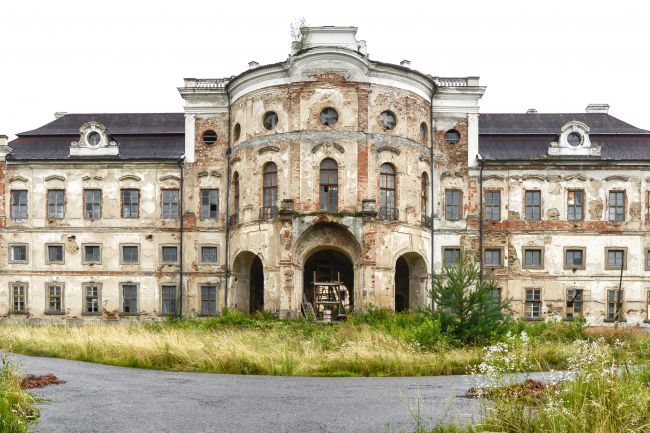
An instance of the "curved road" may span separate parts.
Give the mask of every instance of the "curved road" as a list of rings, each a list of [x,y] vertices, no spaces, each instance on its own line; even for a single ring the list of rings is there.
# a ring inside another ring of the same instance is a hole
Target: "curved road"
[[[41,415],[34,431],[51,433],[132,432],[201,432],[386,432],[413,431],[414,425],[409,409],[419,397],[425,422],[431,427],[438,420],[466,424],[476,418],[479,412],[478,401],[464,397],[466,390],[473,385],[467,377],[459,376],[386,378],[318,378],[227,375],[154,371],[110,366],[58,359],[11,355],[12,359],[24,373],[33,374],[53,373],[67,383],[34,390],[34,395],[47,399],[40,405]]]

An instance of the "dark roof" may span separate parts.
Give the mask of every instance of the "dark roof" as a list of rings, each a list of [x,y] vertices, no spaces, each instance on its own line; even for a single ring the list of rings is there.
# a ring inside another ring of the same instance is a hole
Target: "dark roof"
[[[530,160],[554,160],[558,158],[547,156],[550,143],[557,140],[561,127],[571,121],[579,121],[585,123],[590,129],[590,139],[593,145],[601,145],[601,160],[650,160],[650,131],[638,128],[605,113],[499,113],[495,114],[480,114],[479,119],[479,152],[485,160],[511,160],[515,161]]]
[[[37,129],[17,134],[18,138],[8,143],[14,151],[7,158],[13,160],[67,160],[90,159],[115,160],[177,160],[184,154],[184,140],[185,122],[183,113],[108,113],[94,114],[67,114]],[[106,127],[112,139],[118,143],[119,155],[113,156],[83,156],[69,157],[71,142],[79,140],[80,128],[83,124],[93,119]]]

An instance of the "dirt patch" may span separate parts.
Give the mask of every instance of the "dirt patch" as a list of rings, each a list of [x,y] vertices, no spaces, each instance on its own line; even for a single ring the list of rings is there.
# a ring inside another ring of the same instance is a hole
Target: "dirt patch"
[[[549,385],[540,381],[529,379],[524,382],[513,384],[502,387],[490,388],[480,388],[472,387],[467,392],[467,396],[475,398],[479,397],[483,397],[491,399],[500,398],[498,399],[518,400],[539,401],[543,399],[547,391],[554,389],[559,385],[555,384]]]
[[[39,376],[35,375],[30,375],[24,376],[22,380],[20,385],[22,389],[28,389],[41,388],[49,385],[66,383],[63,381],[58,379],[52,372],[48,374]]]

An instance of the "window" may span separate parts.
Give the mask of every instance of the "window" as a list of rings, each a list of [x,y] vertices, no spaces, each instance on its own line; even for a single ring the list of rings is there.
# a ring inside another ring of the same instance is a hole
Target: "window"
[[[541,191],[525,191],[525,209],[526,213],[525,220],[534,220],[536,221],[541,220]]]
[[[270,162],[264,167],[263,174],[263,203],[262,218],[271,218],[277,216],[278,185],[277,166],[274,162]]]
[[[238,215],[239,211],[240,197],[240,189],[239,176],[238,172],[235,172],[233,178],[233,198],[234,202],[233,204],[233,208],[235,215]]]
[[[646,316],[647,314],[646,320],[649,321],[650,321],[650,290],[647,291],[646,310]]]
[[[217,289],[216,285],[201,285],[201,315],[217,315]]]
[[[396,203],[396,180],[395,169],[391,164],[385,163],[380,166],[380,211],[379,215],[381,219],[393,220],[397,220]]]
[[[64,246],[60,244],[47,244],[46,247],[46,264],[60,264],[64,263]]]
[[[84,218],[93,220],[101,218],[102,212],[102,191],[98,189],[88,189],[84,191]]]
[[[320,122],[322,125],[329,126],[335,125],[338,121],[338,112],[334,108],[328,107],[322,110],[320,114]]]
[[[461,219],[461,190],[445,190],[445,218],[450,221],[456,221]]]
[[[501,205],[500,201],[501,197],[500,191],[493,190],[485,192],[485,217],[487,221],[500,221],[501,217],[500,215]]]
[[[585,269],[585,248],[565,248],[565,269]]]
[[[265,113],[265,114],[263,118],[263,124],[264,128],[268,130],[272,130],[275,129],[278,123],[278,117],[277,113],[276,113],[272,111]]]
[[[583,289],[567,289],[566,313],[566,317],[570,319],[582,316],[583,312]]]
[[[625,217],[625,191],[609,191],[609,221],[624,221]]]
[[[495,305],[500,305],[501,303],[502,290],[500,287],[496,287],[491,289],[491,297]]]
[[[47,304],[45,314],[63,314],[63,285],[59,283],[47,283],[46,288]]]
[[[218,259],[217,250],[217,246],[200,246],[201,254],[201,263],[210,264],[217,263],[217,257]]]
[[[445,141],[449,144],[457,144],[460,140],[460,134],[457,130],[453,129],[448,131],[445,134]]]
[[[567,140],[570,146],[576,147],[579,146],[582,142],[582,136],[580,133],[576,132],[572,132],[567,136]]]
[[[218,189],[201,189],[201,219],[205,220],[218,218]]]
[[[239,140],[241,135],[241,127],[239,123],[236,123],[234,127],[233,136],[235,142]]]
[[[394,113],[388,110],[386,110],[380,114],[379,120],[382,127],[387,130],[393,130],[395,127],[397,122],[396,117]]]
[[[135,219],[139,218],[139,190],[135,189],[121,189],[121,197],[122,205],[121,216],[122,218]]]
[[[161,303],[162,301],[161,310],[161,314],[168,315],[173,315],[177,314],[177,306],[178,302],[176,293],[177,293],[177,285],[161,285]]]
[[[64,190],[48,190],[47,197],[47,215],[48,219],[60,219],[64,218],[65,209],[64,198]]]
[[[488,267],[499,267],[503,265],[502,258],[502,250],[498,248],[489,248],[484,250],[484,265]]]
[[[541,298],[541,289],[526,289],[525,308],[525,318],[532,319],[541,317],[541,309],[542,305]]]
[[[83,263],[101,263],[101,246],[98,244],[92,244],[90,245],[83,245]]]
[[[137,284],[129,283],[125,283],[121,285],[122,307],[122,313],[127,314],[139,314],[138,305],[138,288]]]
[[[217,142],[218,137],[215,131],[213,130],[205,130],[202,135],[202,139],[203,143],[207,145],[211,145]]]
[[[606,264],[605,269],[610,270],[620,270],[621,268],[626,269],[627,267],[626,258],[627,260],[627,254],[626,248],[605,248]]]
[[[28,244],[11,244],[9,247],[9,263],[28,263]]]
[[[429,183],[429,178],[427,173],[423,171],[421,179],[421,194],[420,198],[421,214],[426,215],[428,211],[428,199],[430,186]]]
[[[178,246],[162,246],[161,249],[162,262],[165,264],[176,264],[178,261]]]
[[[86,138],[89,145],[95,147],[93,146],[98,146],[101,142],[102,138],[100,134],[95,131],[89,132]]]
[[[162,218],[171,219],[178,217],[179,207],[179,189],[162,189]]]
[[[645,251],[645,269],[646,271],[650,271],[650,249],[646,248]]]
[[[24,219],[28,218],[28,192],[25,190],[11,190],[11,219]]]
[[[569,190],[567,196],[567,219],[570,221],[579,221],[583,220],[584,216],[583,210],[584,200],[584,195],[583,191],[579,190]]]
[[[455,266],[460,263],[461,253],[461,249],[458,247],[446,247],[443,251],[444,266]]]
[[[524,261],[523,264],[523,268],[528,269],[541,269],[544,267],[543,260],[543,249],[539,248],[531,248],[525,247],[523,250]]]
[[[16,282],[10,284],[10,290],[11,302],[10,307],[12,313],[27,313],[27,283]]]
[[[327,158],[322,161],[320,165],[320,209],[333,212],[336,212],[338,208],[338,165],[333,159]]]
[[[98,283],[84,283],[83,286],[83,292],[84,296],[83,301],[83,314],[88,315],[101,314],[101,285]]]
[[[139,245],[121,245],[121,262],[124,264],[139,264]]]
[[[619,321],[624,318],[623,313],[623,308],[624,290],[612,289],[607,290],[607,309],[606,320],[611,321]]]
[[[423,121],[420,125],[420,138],[422,143],[425,144],[426,144],[428,136],[428,127],[426,123],[424,122]]]

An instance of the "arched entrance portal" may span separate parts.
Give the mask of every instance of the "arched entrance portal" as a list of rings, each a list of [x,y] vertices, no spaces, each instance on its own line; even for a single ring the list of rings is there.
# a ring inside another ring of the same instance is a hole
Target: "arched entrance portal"
[[[426,297],[427,268],[424,260],[418,253],[410,252],[402,255],[396,260],[395,269],[395,288],[394,301],[395,311],[404,311],[412,308],[424,306]]]
[[[232,279],[232,292],[230,304],[239,311],[247,312],[264,311],[264,277],[263,264],[260,257],[249,251],[245,251],[238,254],[233,262]]]
[[[319,282],[342,282],[347,289],[347,301],[351,310],[354,306],[354,270],[352,261],[344,254],[336,250],[330,249],[321,250],[311,255],[307,260],[303,268],[303,293],[306,301],[313,304],[314,300],[314,281]]]

